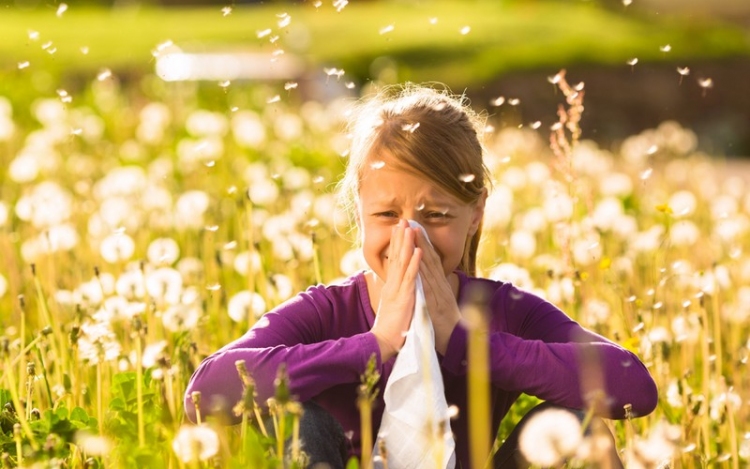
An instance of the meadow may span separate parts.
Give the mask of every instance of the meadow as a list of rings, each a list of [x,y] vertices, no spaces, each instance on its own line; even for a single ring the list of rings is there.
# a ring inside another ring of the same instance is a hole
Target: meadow
[[[299,407],[281,388],[272,405],[276,426],[260,429],[253,423],[259,403],[252,401],[252,378],[245,376],[250,396],[235,408],[245,418],[242,425],[225,428],[215,416],[204,415],[200,426],[185,421],[182,397],[188,378],[202,358],[243,333],[270,309],[312,284],[335,281],[364,267],[345,215],[337,207],[334,189],[345,165],[348,140],[343,130],[352,96],[327,100],[303,99],[294,83],[165,83],[149,74],[133,87],[110,70],[97,68],[95,78],[79,82],[76,92],[41,93],[30,87],[0,99],[0,463],[4,467],[127,468],[298,467],[298,461],[284,463],[276,435],[293,435]],[[701,154],[694,132],[670,121],[605,149],[579,132],[578,119],[586,119],[584,95],[560,75],[549,79],[559,90],[561,110],[549,109],[552,126],[535,122],[513,127],[492,119],[498,108],[517,105],[507,96],[475,106],[490,108],[484,139],[493,182],[478,261],[479,274],[519,285],[553,301],[577,321],[640,355],[659,387],[659,407],[649,416],[610,423],[629,468],[741,468],[750,462],[749,374],[750,340],[750,179],[723,171],[720,155]],[[501,425],[500,440],[535,399],[524,395]],[[555,448],[559,434],[539,434],[539,447]],[[584,467],[587,455],[576,454],[566,467]]]

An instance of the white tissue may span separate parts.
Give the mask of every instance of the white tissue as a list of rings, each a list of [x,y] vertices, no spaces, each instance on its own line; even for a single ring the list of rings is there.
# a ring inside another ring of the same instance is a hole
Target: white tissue
[[[427,311],[421,277],[418,276],[416,284],[416,299],[413,317],[402,348],[399,353],[384,391],[385,408],[377,439],[385,441],[388,469],[446,468],[453,469],[455,465],[455,443],[452,436],[442,378],[435,348],[434,331]],[[409,226],[421,229],[426,234],[423,227],[410,219]],[[376,457],[376,467],[383,467]],[[373,453],[378,454],[377,443]]]

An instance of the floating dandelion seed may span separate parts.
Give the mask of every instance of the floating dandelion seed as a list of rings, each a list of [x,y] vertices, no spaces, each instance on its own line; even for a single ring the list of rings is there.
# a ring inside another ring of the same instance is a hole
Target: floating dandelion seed
[[[495,127],[489,124],[484,127],[483,132],[489,134],[495,131]]]
[[[429,19],[429,23],[433,25],[436,25],[438,23],[438,19],[437,17],[433,17]]]
[[[541,121],[535,121],[530,124],[530,127],[535,130],[539,129],[540,128],[542,124]]]
[[[269,42],[273,44],[277,42],[279,38],[279,36],[278,35],[274,35],[269,38]]]
[[[99,81],[103,81],[107,79],[112,77],[112,73],[110,69],[105,68],[100,71],[97,75],[97,80]]]
[[[290,24],[291,20],[291,15],[290,17],[287,13],[283,13],[279,15],[276,16],[280,18],[278,22],[277,23],[279,28],[284,28],[288,26]]]
[[[460,32],[461,35],[466,35],[471,31],[471,27],[467,25],[467,26],[462,27],[459,32]]]
[[[272,56],[277,57],[284,54],[285,53],[283,49],[277,49],[272,52]]]
[[[336,8],[337,12],[340,12],[349,3],[348,0],[335,0],[332,5]]]
[[[512,98],[507,100],[508,104],[512,106],[517,106],[519,103],[520,105],[520,99],[516,98]]]
[[[78,136],[80,136],[81,135],[83,130],[80,128],[75,128],[71,130],[71,135]]]
[[[214,284],[213,284],[206,286],[206,289],[213,292],[218,291],[221,289],[221,285],[217,283],[216,283]]]
[[[210,160],[212,161],[205,162],[204,165],[209,168],[211,168],[215,166],[216,162],[215,160]]]
[[[231,85],[231,81],[229,80],[225,80],[227,81],[223,81],[219,82],[219,87],[227,89],[225,88],[227,88]]]
[[[421,123],[418,122],[411,124],[406,124],[402,126],[402,130],[410,133],[414,133],[420,125],[420,124]]]
[[[78,50],[84,55],[88,55],[90,48],[87,46],[83,46]]]
[[[463,174],[459,176],[459,180],[460,180],[465,183],[469,183],[475,180],[476,176],[473,174]]]
[[[50,49],[48,48],[52,47],[53,43],[52,41],[48,41],[44,43],[41,46],[42,49],[45,50]]]
[[[393,24],[391,24],[384,27],[383,27],[379,30],[379,34],[382,35],[392,32],[395,28]]]
[[[649,155],[652,155],[658,152],[659,148],[657,145],[652,145],[647,149],[646,153]]]
[[[640,179],[644,181],[650,178],[653,172],[653,168],[649,168],[645,170],[640,174]]]
[[[503,105],[505,102],[505,97],[501,96],[499,96],[499,97],[491,99],[490,102],[491,105],[496,107],[499,106]]]
[[[23,62],[19,62],[18,65],[18,69],[22,69],[21,70],[29,67],[30,63],[29,61],[25,61]]]
[[[324,73],[328,76],[336,76],[338,80],[339,79],[343,76],[345,72],[343,69],[333,68],[324,68]]]
[[[321,7],[322,5],[322,0],[317,0],[313,2],[313,6],[317,9]]]
[[[275,103],[280,101],[281,99],[279,95],[275,95],[267,100],[267,104],[270,104]]]
[[[39,39],[39,31],[29,30],[27,31],[28,37],[29,39],[35,41]]]
[[[234,106],[230,108],[230,112],[234,113],[238,111],[239,109],[239,107],[238,106]]]
[[[421,211],[425,208],[425,204],[424,203],[420,203],[416,208],[417,211]]]
[[[72,98],[65,89],[59,89],[58,88],[57,93],[63,103],[68,103],[72,102]]]
[[[226,16],[225,17],[231,14],[233,9],[231,6],[226,6],[221,9],[222,15],[222,16]]]
[[[345,87],[348,89],[354,89],[355,87],[355,83],[350,81],[345,83]]]
[[[623,5],[626,7],[631,5],[632,4],[632,0],[622,0]]]
[[[713,88],[714,83],[712,79],[710,78],[702,78],[697,80],[699,85],[702,89],[702,96],[706,97],[705,96],[708,89]]]
[[[298,88],[298,83],[294,82],[288,82],[284,84],[284,89],[288,91],[294,89]]]
[[[667,44],[663,46],[660,46],[660,48],[659,48],[661,52],[666,53],[671,51],[671,45]]]
[[[223,246],[224,251],[225,250],[232,250],[236,249],[237,245],[238,245],[237,241],[231,241],[227,243]]]
[[[68,9],[68,5],[65,3],[60,3],[56,12],[56,16],[58,17],[62,17],[62,16]]]
[[[573,86],[573,89],[578,92],[582,91],[583,90],[585,86],[584,82],[579,82],[579,83]]]
[[[557,84],[561,81],[562,77],[562,73],[558,73],[553,76],[548,77],[547,79],[549,83],[553,84]]]
[[[373,169],[380,169],[384,167],[385,166],[385,162],[383,161],[375,161],[369,165]]]
[[[631,69],[638,63],[639,59],[637,58],[632,58],[626,61],[626,62],[630,67],[631,65]]]
[[[209,232],[217,232],[219,228],[218,225],[209,225],[204,227],[204,229]]]
[[[689,75],[690,71],[689,67],[677,67],[677,71],[682,77]]]
[[[270,35],[272,31],[270,28],[266,29],[257,31],[257,38],[259,38],[260,39]]]

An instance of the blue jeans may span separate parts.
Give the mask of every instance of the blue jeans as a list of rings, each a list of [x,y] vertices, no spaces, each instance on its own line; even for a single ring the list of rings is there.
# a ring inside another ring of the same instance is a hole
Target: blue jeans
[[[302,442],[302,449],[309,457],[308,468],[318,469],[319,468],[344,469],[348,458],[348,441],[341,426],[329,413],[314,402],[303,403],[304,412],[300,422],[300,438]],[[562,408],[549,403],[542,403],[529,411],[521,420],[501,446],[494,458],[494,469],[522,469],[530,466],[522,456],[519,446],[518,438],[524,426],[534,414],[550,408]],[[611,469],[624,469],[617,453],[614,438],[607,429],[606,434],[610,441],[609,451],[606,456],[608,464],[602,466]],[[575,410],[563,408],[583,421],[585,413]],[[604,425],[602,419],[594,418],[589,424],[588,429],[595,425]]]

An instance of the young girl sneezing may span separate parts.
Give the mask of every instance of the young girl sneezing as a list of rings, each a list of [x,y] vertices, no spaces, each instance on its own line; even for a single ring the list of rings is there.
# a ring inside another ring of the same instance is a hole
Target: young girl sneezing
[[[274,382],[280,365],[285,364],[291,393],[304,405],[300,437],[311,466],[343,468],[350,457],[361,454],[360,416],[357,404],[357,388],[373,354],[380,377],[379,390],[373,409],[373,434],[377,434],[384,408],[382,395],[415,313],[417,277],[421,278],[426,309],[434,332],[434,342],[447,404],[459,410],[449,425],[455,444],[455,468],[484,467],[484,461],[470,461],[470,437],[467,346],[468,332],[462,308],[479,297],[487,316],[489,335],[490,421],[494,432],[521,392],[545,401],[522,420],[493,456],[494,468],[529,467],[519,450],[518,432],[532,414],[551,408],[564,409],[580,419],[591,410],[596,417],[623,419],[629,413],[640,417],[654,410],[658,393],[648,370],[633,353],[579,325],[551,303],[512,284],[476,277],[476,260],[484,214],[494,208],[486,205],[489,182],[479,136],[483,130],[478,118],[460,98],[431,87],[410,85],[363,100],[350,124],[352,140],[347,169],[339,185],[341,200],[348,203],[367,269],[334,284],[313,286],[265,314],[246,334],[204,359],[190,381],[184,402],[188,416],[194,421],[196,410],[190,396],[199,390],[204,415],[218,401],[229,409],[242,398],[243,386],[234,363],[243,359],[255,383],[259,404],[274,396]],[[602,467],[622,467],[612,440]],[[590,377],[586,357],[595,357],[597,377]],[[600,398],[592,400],[589,382],[594,381]]]

